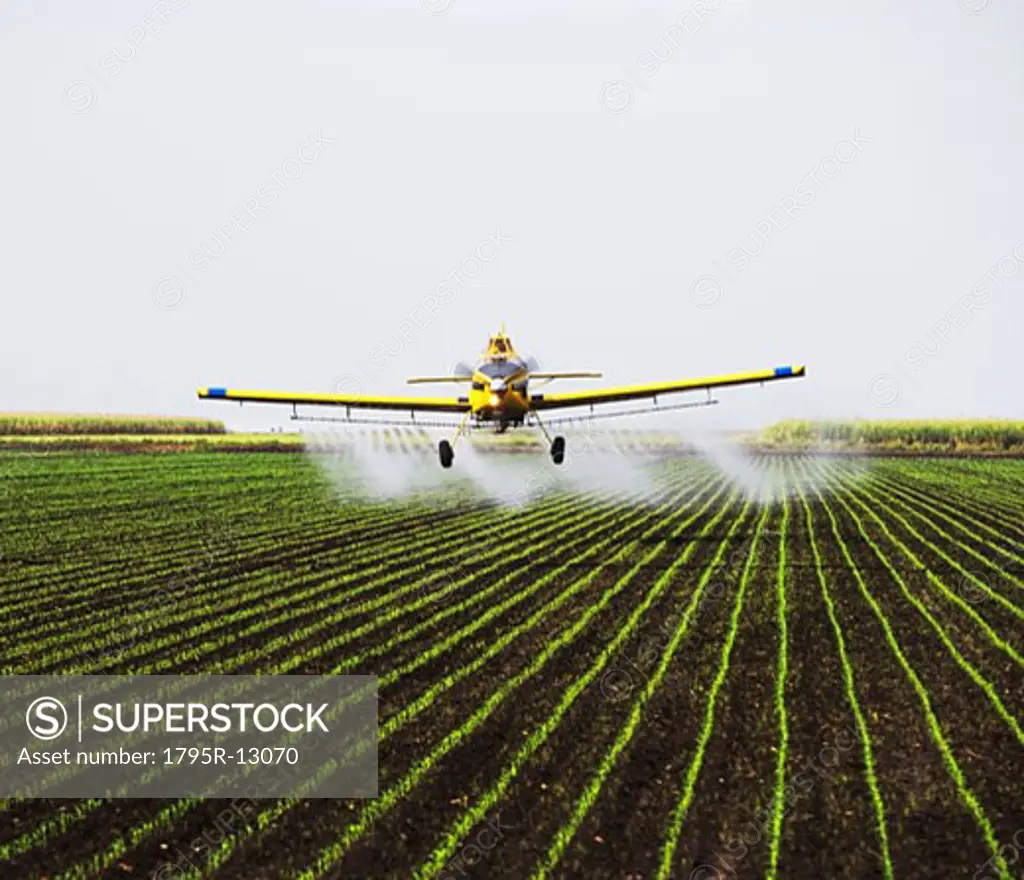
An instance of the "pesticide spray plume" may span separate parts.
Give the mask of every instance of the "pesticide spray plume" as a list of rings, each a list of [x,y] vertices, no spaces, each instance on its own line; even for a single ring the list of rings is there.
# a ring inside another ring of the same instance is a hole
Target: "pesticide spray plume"
[[[416,428],[397,427],[385,429],[368,426],[351,425],[331,430],[320,430],[306,433],[306,450],[342,497],[362,500],[386,500],[411,497],[429,498],[433,491],[443,485],[433,450],[426,441],[421,430]]]
[[[584,426],[565,429],[566,455],[563,464],[556,467],[547,454],[547,442],[539,433],[522,431],[513,436],[473,435],[459,439],[454,467],[447,471],[437,461],[437,443],[446,433],[414,427],[379,428],[370,426],[344,425],[337,428],[306,433],[306,451],[343,497],[367,500],[411,499],[439,503],[468,495],[502,505],[523,507],[552,492],[562,492],[645,503],[659,494],[659,482],[652,470],[656,461],[626,432],[596,432]]]
[[[717,471],[746,498],[762,505],[804,493],[812,497],[842,479],[858,479],[866,467],[860,460],[840,460],[820,449],[801,452],[800,467],[793,467],[786,459],[767,456],[724,435],[692,426],[685,430],[649,432],[603,428],[585,420],[560,430],[567,443],[564,464],[555,466],[547,453],[547,442],[540,432],[520,431],[513,435],[471,434],[458,440],[454,467],[442,470],[437,459],[437,443],[449,433],[412,426],[381,427],[353,425],[307,434],[307,451],[343,497],[367,501],[411,500],[439,505],[468,497],[523,508],[549,494],[559,492],[649,506],[662,496],[664,457],[695,456]]]
[[[802,493],[811,497],[834,486],[840,478],[853,478],[856,482],[866,473],[867,467],[862,460],[842,460],[820,447],[800,451],[800,467],[789,467],[783,457],[773,460],[749,445],[731,439],[720,433],[690,427],[678,434],[681,443],[686,445],[717,470],[749,500],[759,504],[766,504],[786,498],[792,498]]]

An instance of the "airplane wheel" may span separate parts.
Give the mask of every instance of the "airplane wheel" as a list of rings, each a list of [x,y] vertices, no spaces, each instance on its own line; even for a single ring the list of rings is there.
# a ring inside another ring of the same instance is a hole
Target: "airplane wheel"
[[[564,462],[565,448],[565,438],[557,435],[552,442],[550,453],[553,461],[556,465],[560,465]]]
[[[439,444],[439,455],[442,468],[451,468],[454,457],[454,452],[449,440],[441,440]]]

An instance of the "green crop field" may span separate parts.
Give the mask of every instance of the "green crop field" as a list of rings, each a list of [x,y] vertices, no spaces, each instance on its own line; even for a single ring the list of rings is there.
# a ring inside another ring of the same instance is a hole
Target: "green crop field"
[[[449,489],[374,502],[341,476],[330,481],[309,455],[197,452],[188,455],[0,452],[0,666],[5,673],[371,673],[379,676],[380,797],[366,801],[269,799],[249,803],[244,823],[223,828],[223,800],[25,800],[0,803],[0,876],[15,878],[332,878],[645,878],[1019,877],[1024,859],[1024,461],[997,459],[819,459],[802,455],[757,457],[751,484],[734,484],[696,456],[659,458],[651,491],[600,496],[558,489],[523,507],[488,502],[452,470]]]

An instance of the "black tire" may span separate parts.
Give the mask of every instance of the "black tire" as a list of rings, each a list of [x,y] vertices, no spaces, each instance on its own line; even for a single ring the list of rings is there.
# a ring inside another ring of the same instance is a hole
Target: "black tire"
[[[443,468],[450,468],[452,465],[454,457],[454,451],[449,441],[445,440],[441,440],[439,444],[439,452],[440,462]]]
[[[556,436],[553,441],[551,447],[551,456],[554,464],[560,465],[564,462],[565,448],[565,439],[560,436]]]

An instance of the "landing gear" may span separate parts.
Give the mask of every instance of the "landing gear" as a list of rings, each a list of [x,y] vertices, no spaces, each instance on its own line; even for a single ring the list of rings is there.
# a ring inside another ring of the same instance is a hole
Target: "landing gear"
[[[441,440],[438,447],[441,466],[446,469],[451,468],[454,458],[454,444],[458,442],[463,433],[468,431],[466,426],[472,411],[467,411],[460,423],[452,442],[445,439]]]
[[[538,416],[534,412],[534,417],[545,437],[551,443],[550,450],[550,454],[554,464],[559,465],[563,464],[565,453],[565,441],[564,437],[560,436],[551,437],[543,423]]]
[[[451,467],[454,459],[454,451],[451,444],[448,440],[444,439],[439,442],[439,456],[442,467],[446,469]]]
[[[556,436],[551,444],[550,453],[553,461],[555,465],[560,465],[564,462],[565,448],[565,439],[561,436]]]

